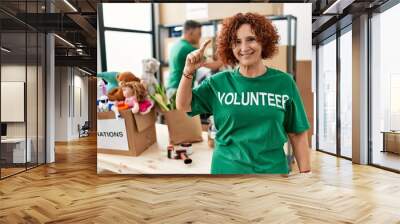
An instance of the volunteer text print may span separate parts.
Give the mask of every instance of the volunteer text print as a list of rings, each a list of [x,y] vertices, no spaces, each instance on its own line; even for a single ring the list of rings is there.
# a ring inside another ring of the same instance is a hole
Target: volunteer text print
[[[223,105],[227,105],[256,106],[266,106],[266,105],[280,108],[285,109],[286,100],[290,100],[288,95],[282,95],[264,92],[243,92],[239,93],[233,92],[217,92],[219,102]]]

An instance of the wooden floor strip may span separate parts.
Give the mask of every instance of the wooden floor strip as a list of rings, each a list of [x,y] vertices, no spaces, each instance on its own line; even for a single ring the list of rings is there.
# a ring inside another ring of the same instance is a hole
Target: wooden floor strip
[[[210,176],[205,175],[197,176],[158,175],[154,176],[141,175],[137,176],[113,175],[98,176],[96,172],[96,140],[94,136],[65,144],[56,144],[56,163],[42,166],[0,181],[0,223],[166,223],[386,223],[400,223],[400,175],[369,166],[355,165],[349,161],[318,152],[312,151],[313,177],[305,178],[294,175],[288,177],[263,175]]]

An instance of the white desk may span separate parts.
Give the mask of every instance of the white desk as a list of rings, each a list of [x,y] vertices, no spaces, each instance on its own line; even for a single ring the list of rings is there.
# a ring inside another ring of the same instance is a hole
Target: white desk
[[[157,142],[151,146],[138,157],[129,156],[115,155],[100,153],[97,154],[97,170],[99,174],[117,173],[120,174],[210,174],[211,162],[213,149],[208,147],[207,140],[207,133],[203,131],[203,142],[192,144],[193,154],[188,156],[193,160],[192,164],[184,164],[183,160],[167,159],[167,155],[162,153],[161,148],[166,150],[169,141],[167,125],[157,124],[156,125]]]
[[[32,142],[30,138],[27,138],[26,141],[28,143],[26,149],[27,149],[25,153],[25,138],[7,138],[5,139],[1,139],[2,148],[3,146],[7,147],[11,145],[13,146],[12,151],[13,158],[12,163],[20,163],[31,162],[31,146]],[[4,150],[2,149],[2,151],[6,151]],[[8,150],[8,149],[9,148],[5,149]]]

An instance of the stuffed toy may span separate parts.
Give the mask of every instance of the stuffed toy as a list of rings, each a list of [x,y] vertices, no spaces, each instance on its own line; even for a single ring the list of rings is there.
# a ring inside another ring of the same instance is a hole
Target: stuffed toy
[[[98,112],[105,112],[109,111],[110,105],[110,103],[108,101],[108,97],[104,95],[100,97],[98,101]]]
[[[121,85],[123,93],[123,95],[125,98],[124,103],[127,107],[131,109],[132,113],[136,113],[139,112],[139,106],[138,99],[142,97],[141,94],[140,88],[142,88],[142,84],[141,86],[140,82],[126,82],[128,83],[122,82]]]
[[[117,80],[118,72],[100,72],[102,73],[97,73],[97,77],[100,78],[101,78],[107,82],[106,88],[107,92],[109,92],[114,89],[118,87],[118,82]]]
[[[98,92],[102,94],[99,95],[103,96],[107,95],[107,86],[104,80],[100,78],[99,80],[98,78]]]
[[[122,101],[125,99],[122,89],[120,85],[121,82],[130,82],[134,81],[136,82],[140,82],[140,79],[130,72],[121,72],[123,73],[119,73],[116,77],[117,85],[117,87],[108,92],[108,94],[107,95],[110,101]]]
[[[124,103],[131,109],[132,113],[135,113],[146,114],[151,110],[154,105],[154,103],[147,98],[147,92],[144,86],[141,82],[133,81],[131,82],[121,82],[120,86],[121,85],[125,99]]]
[[[150,95],[154,95],[155,93],[155,87],[158,83],[157,79],[155,77],[155,73],[159,70],[160,64],[161,63],[157,60],[153,58],[148,58],[150,59],[146,59],[142,60],[143,69],[142,80],[142,81],[145,86],[147,90]]]

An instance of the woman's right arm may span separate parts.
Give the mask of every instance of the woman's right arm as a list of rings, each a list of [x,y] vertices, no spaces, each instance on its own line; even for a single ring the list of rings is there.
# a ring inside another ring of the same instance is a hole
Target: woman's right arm
[[[184,112],[190,112],[191,110],[192,90],[192,79],[188,78],[188,75],[184,74],[186,75],[182,75],[177,91],[176,98],[176,108]],[[193,79],[193,76],[194,75],[190,74],[192,77]]]
[[[192,90],[192,80],[194,76],[194,72],[203,65],[204,61],[204,53],[205,49],[212,40],[208,40],[202,44],[200,48],[190,53],[187,57],[185,62],[185,66],[183,72],[177,91],[176,100],[176,106],[178,110],[185,112],[191,112]]]

